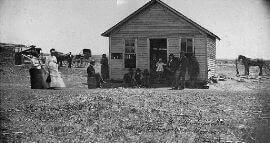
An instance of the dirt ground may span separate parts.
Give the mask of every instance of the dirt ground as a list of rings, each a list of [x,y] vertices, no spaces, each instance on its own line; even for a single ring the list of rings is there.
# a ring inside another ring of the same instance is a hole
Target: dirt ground
[[[63,68],[60,70],[67,88],[60,90],[34,90],[30,89],[29,75],[27,67],[16,67],[14,68],[2,67],[0,73],[1,83],[0,81],[1,98],[0,113],[1,127],[0,142],[94,142],[133,142],[152,143],[165,142],[194,143],[212,142],[229,143],[269,143],[270,139],[270,81],[269,76],[258,77],[258,68],[251,68],[251,76],[248,78],[235,77],[235,67],[228,64],[226,65],[218,65],[216,72],[220,75],[226,77],[225,81],[218,81],[218,83],[210,83],[210,89],[197,89],[169,90],[169,87],[157,88],[127,88],[117,87],[116,84],[109,84],[113,88],[95,89],[87,89],[86,80],[86,69],[69,69]],[[240,67],[240,73],[244,71]]]

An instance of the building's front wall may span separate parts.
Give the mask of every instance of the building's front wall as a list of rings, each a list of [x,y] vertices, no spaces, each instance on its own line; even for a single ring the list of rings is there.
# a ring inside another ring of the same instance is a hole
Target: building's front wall
[[[136,38],[136,68],[140,68],[141,70],[150,68],[150,52],[149,39],[154,38],[167,38],[167,56],[172,53],[177,56],[179,56],[180,50],[180,44],[181,38],[193,38],[193,46],[197,60],[198,60],[200,65],[200,69],[199,80],[206,80],[207,78],[207,36],[200,31],[192,25],[184,20],[180,19],[180,18],[157,3],[151,6],[151,7],[134,17],[110,35],[110,55],[113,53],[121,53],[124,55],[125,39],[130,38]],[[122,79],[124,74],[129,70],[124,67],[124,57],[122,59],[114,59],[110,58],[110,77],[113,79]]]

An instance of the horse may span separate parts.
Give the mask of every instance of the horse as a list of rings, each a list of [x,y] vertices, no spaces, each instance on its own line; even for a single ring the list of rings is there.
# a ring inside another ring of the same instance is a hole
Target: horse
[[[266,64],[264,60],[260,59],[254,59],[248,58],[242,55],[239,55],[237,59],[236,60],[236,71],[238,76],[239,74],[239,73],[238,69],[237,64],[239,61],[244,65],[245,69],[245,74],[243,75],[249,75],[249,67],[252,66],[258,66],[260,70],[259,75],[260,76],[262,76],[262,68],[267,66],[266,65]]]

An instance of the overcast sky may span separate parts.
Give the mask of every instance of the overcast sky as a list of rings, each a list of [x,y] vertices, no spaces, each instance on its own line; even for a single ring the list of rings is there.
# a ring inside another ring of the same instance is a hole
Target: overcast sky
[[[84,48],[90,48],[94,54],[108,53],[108,38],[99,35],[105,31],[149,1],[150,0],[0,0],[0,42],[30,45],[36,45],[42,48],[44,52],[48,52],[50,48],[54,48],[59,51],[66,53],[70,51],[73,53],[78,53]],[[254,58],[261,58],[270,59],[270,15],[269,2],[266,0],[162,0],[167,4],[177,10],[191,19],[220,37],[222,41],[217,41],[217,58],[236,58],[237,55],[242,54]]]

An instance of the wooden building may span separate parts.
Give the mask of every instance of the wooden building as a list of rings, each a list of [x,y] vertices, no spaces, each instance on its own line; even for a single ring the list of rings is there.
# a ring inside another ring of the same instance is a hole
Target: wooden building
[[[153,66],[155,66],[156,59],[162,58],[165,63],[168,60],[169,54],[173,54],[178,58],[181,50],[186,52],[187,57],[194,53],[200,66],[199,80],[207,80],[210,75],[214,74],[216,50],[216,39],[220,40],[220,38],[214,34],[193,21],[160,0],[151,0],[143,6],[133,13],[100,35],[109,37],[109,55],[110,77],[112,79],[122,79],[124,74],[128,71],[129,68],[139,68],[142,70],[147,69],[150,71]]]
[[[0,43],[0,64],[3,65],[21,65],[23,62],[23,57],[18,53],[24,50],[28,48],[24,45],[18,44]]]

